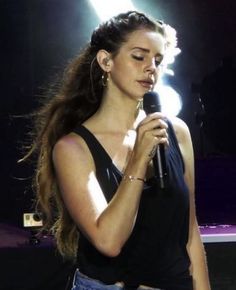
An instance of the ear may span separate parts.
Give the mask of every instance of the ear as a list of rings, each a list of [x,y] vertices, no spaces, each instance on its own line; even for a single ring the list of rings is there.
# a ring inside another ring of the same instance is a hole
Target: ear
[[[103,71],[110,72],[112,62],[111,55],[110,53],[105,50],[99,50],[96,57],[97,57],[97,59],[98,63]]]

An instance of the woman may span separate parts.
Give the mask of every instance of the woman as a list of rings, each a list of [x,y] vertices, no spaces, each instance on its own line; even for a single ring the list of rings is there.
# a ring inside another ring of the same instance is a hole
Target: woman
[[[67,70],[61,87],[55,97],[43,107],[37,116],[37,135],[30,154],[39,149],[39,154],[36,181],[38,203],[45,217],[45,227],[51,227],[55,234],[59,251],[65,257],[74,259],[77,269],[74,276],[73,289],[159,289],[172,290],[185,289],[210,290],[203,248],[199,234],[194,205],[194,186],[193,153],[189,131],[184,122],[176,118],[170,121],[161,113],[145,114],[140,105],[144,94],[152,90],[158,79],[165,56],[171,54],[176,45],[174,30],[161,22],[152,20],[143,14],[132,11],[117,16],[99,26],[92,34],[91,41],[81,54],[72,62]],[[164,144],[167,158],[168,186],[164,190],[159,187],[152,161],[158,144]]]

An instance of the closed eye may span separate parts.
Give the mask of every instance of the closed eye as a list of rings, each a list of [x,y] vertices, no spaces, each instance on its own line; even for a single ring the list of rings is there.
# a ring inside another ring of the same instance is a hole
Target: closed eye
[[[158,67],[161,63],[163,61],[157,60],[155,60],[155,65]]]
[[[139,61],[143,61],[144,59],[144,57],[133,55],[132,56],[133,58]]]
[[[132,56],[135,60],[142,61],[145,59],[143,58],[145,57],[141,56],[132,55]],[[162,62],[162,60],[156,59],[155,62],[156,67],[160,66],[161,62]]]

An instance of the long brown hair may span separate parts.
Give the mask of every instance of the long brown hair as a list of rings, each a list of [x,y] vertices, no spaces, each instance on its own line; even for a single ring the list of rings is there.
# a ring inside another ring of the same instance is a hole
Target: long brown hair
[[[26,160],[34,154],[38,154],[34,182],[36,194],[37,208],[42,214],[44,222],[44,229],[52,230],[55,235],[59,251],[66,258],[75,258],[78,244],[78,232],[75,224],[64,205],[57,182],[52,160],[52,151],[54,146],[59,139],[73,130],[76,125],[80,124],[94,114],[99,107],[102,99],[104,88],[101,81],[103,72],[97,62],[96,55],[100,49],[104,49],[111,53],[113,57],[118,53],[120,47],[130,33],[140,29],[145,29],[158,32],[167,37],[164,24],[158,21],[155,21],[143,14],[135,11],[120,14],[101,24],[93,32],[90,43],[72,60],[66,69],[58,87],[53,93],[51,99],[41,106],[35,115],[33,136],[33,140],[31,148],[22,160]]]

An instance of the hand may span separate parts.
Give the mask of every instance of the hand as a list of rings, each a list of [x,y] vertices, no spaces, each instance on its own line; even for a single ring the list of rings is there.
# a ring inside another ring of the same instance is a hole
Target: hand
[[[156,153],[156,149],[158,144],[163,144],[167,146],[169,144],[167,130],[168,126],[166,122],[164,121],[165,117],[163,113],[157,112],[148,115],[141,121],[137,128],[137,136],[135,144],[133,153],[136,157],[142,159],[147,165]]]

